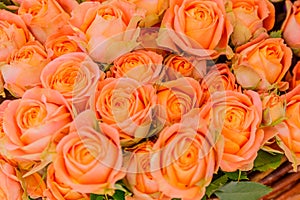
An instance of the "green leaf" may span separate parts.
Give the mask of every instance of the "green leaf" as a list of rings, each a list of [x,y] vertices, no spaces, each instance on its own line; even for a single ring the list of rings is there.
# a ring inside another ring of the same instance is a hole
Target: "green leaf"
[[[221,187],[226,184],[226,183],[228,180],[228,179],[227,175],[224,175],[220,177],[215,180],[211,183],[210,184],[206,189],[206,195],[209,197],[216,191]]]
[[[105,199],[104,195],[90,194],[90,200],[104,200]]]
[[[221,188],[217,191],[215,193],[220,199],[221,200],[256,200],[269,193],[272,189],[266,186],[259,183],[253,182],[230,182]]]
[[[120,190],[115,190],[115,192],[112,197],[115,199],[113,200],[125,200],[125,192]]]
[[[255,170],[262,171],[262,172],[266,171],[270,169],[275,169],[280,166],[283,154],[272,154],[262,150],[261,149],[258,153],[258,155],[254,162],[254,166],[253,170]]]
[[[234,181],[247,180],[248,180],[247,173],[245,172],[240,171],[237,171],[233,172],[225,172],[225,175],[230,179]]]
[[[280,30],[276,31],[272,31],[270,34],[270,37],[273,38],[281,38],[282,36],[282,31]]]
[[[17,10],[18,9],[13,9],[9,8],[2,2],[0,2],[0,9],[4,9],[11,12],[15,13]]]

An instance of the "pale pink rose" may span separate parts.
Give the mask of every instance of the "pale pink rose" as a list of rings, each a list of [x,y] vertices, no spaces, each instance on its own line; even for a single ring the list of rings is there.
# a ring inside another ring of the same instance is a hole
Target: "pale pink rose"
[[[300,122],[299,114],[300,112],[300,85],[295,88],[286,94],[287,95],[282,95],[282,100],[286,102],[286,120],[285,120],[281,123],[275,126],[276,129],[278,133],[279,145],[283,150],[284,150],[285,154],[290,162],[293,163],[294,170],[297,170],[297,166],[299,166],[300,164],[300,151],[299,147],[300,137],[299,138]]]
[[[181,122],[182,116],[186,114],[194,108],[200,108],[200,101],[202,97],[202,91],[199,82],[189,77],[183,77],[172,81],[164,82],[159,85],[157,89],[157,95],[158,103],[165,111],[166,121],[170,124]]]
[[[124,0],[111,0],[113,1],[108,1],[101,4],[98,2],[83,2],[73,10],[71,20],[70,20],[73,25],[77,27],[85,33],[88,40],[87,50],[89,54],[94,60],[98,62],[111,63],[116,58],[125,53],[129,52],[140,44],[136,41],[139,35],[140,30],[137,26],[139,21],[143,18],[145,12],[143,11],[137,10],[136,5]]]
[[[273,28],[275,21],[275,8],[273,4],[268,0],[229,0],[226,5],[227,10],[233,11],[227,14],[232,16],[229,18],[234,28],[234,30],[231,36],[231,41],[235,46],[239,46],[256,37],[261,33],[271,30]]]
[[[32,41],[25,44],[19,49],[12,53],[10,59],[8,59],[8,64],[1,67],[2,75],[5,83],[4,87],[15,97],[22,97],[25,91],[29,89],[37,86],[41,86],[40,75],[44,67],[49,61],[47,57],[47,53],[45,51],[44,47],[37,41]]]
[[[219,132],[224,139],[224,151],[220,165],[220,166],[223,171],[230,172],[238,170],[249,170],[253,168],[253,163],[258,151],[263,144],[264,134],[263,130],[259,128],[262,120],[262,103],[259,94],[253,91],[245,91],[245,93],[227,90],[225,91],[217,92],[211,95],[211,100],[206,103],[202,108],[201,112],[201,116],[209,122],[210,130]]]
[[[53,60],[46,65],[41,74],[41,81],[43,87],[55,90],[61,93],[68,102],[73,105],[77,112],[80,112],[86,108],[88,100],[95,89],[97,83],[100,78],[101,72],[103,75],[103,72],[99,70],[98,66],[86,53],[78,52],[71,53],[65,54]]]
[[[26,0],[22,1],[18,10],[18,15],[20,15],[33,34],[41,43],[45,42],[48,36],[62,27],[67,24],[70,17],[62,8],[59,3],[55,0]]]
[[[143,84],[133,79],[127,78],[107,78],[106,80],[100,81],[97,88],[92,97],[90,106],[96,114],[98,119],[116,128],[120,133],[120,137],[122,145],[129,145],[139,141],[144,138],[150,136],[149,133],[153,119],[157,102],[157,98],[155,88],[150,84]]]
[[[12,52],[17,49],[21,48],[24,44],[35,39],[27,28],[25,23],[24,22],[21,17],[11,12],[1,9],[0,12],[0,44],[1,42],[0,49],[0,62],[7,62],[7,60]]]
[[[22,200],[23,190],[22,190],[20,181],[17,177],[16,175],[16,171],[17,169],[5,161],[1,159],[0,162],[0,180],[1,178],[0,185],[0,196],[2,200]]]
[[[299,0],[293,1],[293,3],[289,0],[285,0],[287,12],[285,20],[283,23],[281,28],[283,37],[286,43],[293,49],[294,53],[298,56],[300,56],[300,37],[299,39],[300,31],[300,2]]]
[[[162,73],[163,68],[162,64],[163,58],[162,56],[152,51],[140,50],[136,50],[129,53],[125,54],[118,58],[114,60],[114,65],[110,68],[111,76],[117,78],[124,77],[128,77],[136,80],[143,83],[154,83],[162,78]]]
[[[170,0],[170,6],[165,13],[161,24],[161,28],[158,40],[159,45],[176,51],[183,52],[201,57],[202,58],[215,58],[229,50],[228,41],[233,28],[226,16],[225,5],[224,7],[225,2],[222,0],[205,0],[201,1],[191,0],[183,1],[185,0]]]
[[[34,163],[39,162],[51,154],[47,154],[47,148],[49,148],[50,143],[55,143],[58,138],[67,133],[69,124],[73,118],[72,110],[67,102],[60,93],[54,90],[38,88],[33,88],[25,92],[21,99],[11,100],[4,111],[3,124],[3,128],[5,135],[4,145],[6,156],[11,159],[18,162],[20,168],[25,167],[31,168],[30,163]]]
[[[185,118],[186,121],[182,123],[178,123],[166,128],[159,134],[158,138],[153,147],[153,154],[151,157],[150,166],[151,174],[158,185],[159,190],[165,195],[171,198],[180,198],[183,200],[189,200],[200,199],[204,196],[206,187],[210,184],[214,173],[218,170],[222,148],[219,148],[220,143],[214,140],[213,132],[210,132],[206,123],[198,113],[191,118]]]
[[[232,67],[238,83],[244,88],[249,89],[266,91],[266,90],[274,88],[278,88],[281,90],[286,90],[288,86],[287,83],[282,81],[282,80],[286,73],[289,69],[291,65],[292,59],[292,52],[290,48],[285,44],[283,38],[269,38],[267,34],[262,34],[260,37],[237,48],[236,53],[237,51],[236,57],[234,60]]]
[[[80,193],[74,190],[64,183],[60,181],[60,177],[57,176],[54,169],[53,164],[50,164],[47,168],[47,188],[44,192],[44,196],[48,198],[48,199],[63,200],[76,200],[81,199],[88,200],[90,199],[88,195]]]
[[[70,26],[65,26],[58,30],[48,37],[44,45],[49,57],[52,59],[56,58],[64,54],[70,53],[73,52],[86,52],[86,50],[87,42],[84,34],[80,31],[75,29]]]
[[[82,193],[88,193],[103,194],[111,189],[115,189],[114,184],[125,176],[122,165],[122,150],[120,145],[119,134],[117,130],[111,126],[104,123],[98,123],[93,111],[87,110],[78,115],[71,126],[69,134],[60,140],[56,149],[57,154],[53,162],[54,169],[56,177],[58,177],[61,182],[71,187],[75,191]]]

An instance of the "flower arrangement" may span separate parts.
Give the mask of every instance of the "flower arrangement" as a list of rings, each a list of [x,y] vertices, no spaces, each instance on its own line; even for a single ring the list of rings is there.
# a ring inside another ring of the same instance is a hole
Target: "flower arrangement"
[[[32,199],[69,200],[81,199],[90,200],[115,199],[159,200],[176,199],[188,200],[217,198],[221,200],[236,199],[258,200],[272,191],[271,187],[249,180],[248,174],[257,171],[263,172],[278,168],[284,160],[288,160],[295,172],[300,164],[300,52],[300,1],[282,0],[156,0],[152,1],[138,0],[77,1],[73,0],[5,0],[0,3],[0,91],[1,95],[0,116],[0,197],[6,200]]]

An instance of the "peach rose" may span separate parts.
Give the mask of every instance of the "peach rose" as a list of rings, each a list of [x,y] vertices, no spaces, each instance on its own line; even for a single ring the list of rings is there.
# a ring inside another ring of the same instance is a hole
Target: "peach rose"
[[[298,56],[300,56],[300,38],[298,37],[300,34],[300,2],[299,0],[293,1],[293,4],[290,0],[286,0],[285,3],[287,12],[285,20],[283,23],[281,28],[283,37],[286,43],[293,49],[294,53]]]
[[[7,60],[12,52],[17,49],[21,48],[24,44],[30,41],[34,40],[34,39],[31,33],[30,33],[21,17],[11,12],[1,9],[0,12],[0,44],[1,42],[0,49],[0,62],[7,62]]]
[[[297,166],[300,165],[300,152],[299,145],[300,137],[299,139],[300,121],[299,117],[300,107],[300,86],[298,86],[285,95],[282,96],[282,99],[287,102],[286,107],[286,120],[276,126],[276,128],[278,132],[279,146],[284,150],[285,154],[290,162],[292,162],[294,167],[294,170],[297,170]]]
[[[54,90],[38,88],[33,88],[25,92],[21,99],[12,100],[8,105],[4,112],[3,123],[3,128],[6,139],[4,145],[6,155],[5,156],[18,162],[20,168],[23,164],[30,168],[30,164],[27,163],[39,162],[44,159],[48,155],[46,151],[52,141],[54,142],[60,134],[65,134],[68,124],[72,121],[73,117],[70,106],[68,104],[61,94]]]
[[[139,35],[140,30],[137,26],[138,22],[141,20],[145,13],[137,10],[136,5],[123,0],[114,0],[101,3],[97,2],[83,2],[73,10],[71,20],[70,20],[73,25],[77,27],[85,33],[88,40],[87,50],[89,54],[95,61],[99,62],[110,63],[115,59],[125,53],[129,52],[140,44],[136,41]]]
[[[88,195],[87,194],[83,194],[76,191],[75,191],[64,183],[60,181],[60,177],[57,176],[54,169],[53,164],[50,164],[47,169],[47,188],[44,192],[44,196],[48,198],[48,199],[63,200],[76,200],[81,199],[88,200],[90,199]]]
[[[99,82],[97,89],[92,97],[91,103],[91,107],[96,113],[98,119],[116,128],[120,133],[120,138],[123,145],[131,144],[149,136],[149,132],[153,119],[153,115],[155,112],[155,108],[157,101],[157,97],[155,93],[156,92],[152,85],[148,84],[143,84],[133,79],[127,78],[121,78],[117,79],[113,78],[108,78]]]
[[[165,79],[169,81],[170,80],[174,80],[184,76],[185,77],[191,77],[197,80],[203,77],[206,71],[206,64],[203,62],[197,61],[195,58],[191,57],[186,57],[174,54],[171,54],[164,60],[166,75]]]
[[[104,123],[98,123],[94,114],[91,110],[86,110],[78,115],[71,126],[69,134],[60,140],[56,149],[57,154],[53,162],[54,169],[56,177],[59,177],[61,182],[71,187],[75,191],[82,193],[87,193],[104,194],[115,188],[114,188],[114,184],[125,176],[122,166],[122,150],[120,144],[118,131],[111,126]]]
[[[44,45],[48,54],[48,56],[52,59],[56,58],[64,54],[65,54],[73,52],[86,52],[87,41],[86,40],[85,35],[78,30],[76,30],[70,26],[64,26],[48,37]]]
[[[292,53],[291,49],[286,46],[283,39],[279,38],[266,38],[269,37],[265,34],[262,34],[259,38],[237,48],[236,52],[237,52],[235,61],[233,63],[233,69],[238,83],[244,88],[250,88],[256,90],[267,90],[276,87],[282,90],[287,90],[287,83],[281,81],[289,69],[291,65],[292,57]]]
[[[257,155],[257,153],[263,143],[264,135],[263,130],[259,128],[262,120],[262,103],[258,93],[249,90],[244,93],[236,91],[223,91],[212,94],[211,101],[207,102],[202,108],[201,114],[210,124],[210,129],[214,131],[219,131],[224,139],[224,151],[220,165],[222,170],[228,172],[239,170],[249,170],[253,168],[253,162]]]
[[[166,109],[165,110],[166,121],[171,124],[180,122],[183,115],[187,113],[194,108],[200,108],[200,101],[202,97],[202,91],[199,82],[189,77],[183,77],[172,81],[160,83],[162,84],[158,86],[157,92],[158,104],[162,106],[162,109]]]
[[[25,91],[29,89],[37,86],[41,86],[40,75],[44,67],[49,61],[47,58],[47,54],[43,46],[37,41],[32,41],[25,44],[18,50],[13,53],[12,54],[8,64],[1,67],[1,71],[5,82],[5,87],[13,96],[18,97],[22,97]]]
[[[166,128],[160,133],[158,138],[153,147],[154,152],[151,158],[150,165],[151,174],[158,185],[159,190],[165,195],[171,198],[180,198],[183,200],[201,199],[205,193],[205,189],[210,183],[213,177],[213,173],[217,171],[219,166],[220,152],[221,149],[217,148],[216,141],[214,141],[212,133],[208,130],[207,123],[201,119],[200,114],[188,119],[183,123],[178,123]],[[191,124],[196,122],[196,124]]]
[[[162,65],[163,57],[155,52],[143,50],[135,50],[135,51],[125,54],[115,60],[114,59],[114,64],[110,69],[112,76],[116,78],[124,77],[128,77],[136,80],[143,83],[153,83],[160,80],[162,76]]]
[[[230,48],[228,45],[229,38],[232,31],[232,27],[229,21],[226,17],[226,12],[223,0],[202,0],[204,1],[189,0],[185,1],[181,0],[170,0],[170,6],[164,15],[161,25],[160,33],[158,39],[158,43],[160,46],[168,48],[172,50],[180,51],[205,58],[217,58],[221,53],[225,53]]]
[[[70,17],[62,8],[59,3],[55,0],[26,0],[22,1],[18,10],[18,15],[20,15],[33,34],[40,42],[44,44],[48,36],[62,27],[67,24]]]
[[[46,189],[46,185],[43,179],[40,174],[37,172],[23,178],[22,179],[24,185],[23,186],[24,190],[26,191],[28,196],[35,199],[43,196],[43,193]]]
[[[200,82],[201,88],[203,91],[203,96],[201,102],[201,103],[205,103],[210,97],[211,94],[215,92],[229,90],[235,91],[236,90],[240,90],[235,82],[236,80],[234,74],[232,74],[227,64],[223,63],[219,63],[210,68],[209,72],[208,72]]]
[[[46,65],[41,74],[41,81],[43,87],[55,90],[61,93],[67,101],[75,107],[76,111],[80,112],[86,108],[88,99],[94,90],[99,79],[102,71],[100,71],[97,64],[85,53],[77,52],[65,54],[53,60]]]
[[[293,74],[291,80],[292,78],[291,82],[290,87],[292,89],[299,85],[300,85],[300,61],[298,61],[296,65],[294,67],[292,73]]]
[[[15,168],[3,160],[1,158],[0,163],[0,180],[1,178],[0,185],[0,195],[1,199],[6,200],[22,200],[23,191],[21,187],[20,181],[18,179],[16,175],[16,168]]]
[[[147,10],[145,18],[141,21],[142,25],[146,27],[150,27],[160,22],[165,10],[167,9],[169,5],[169,1],[167,0],[154,0],[156,1],[150,0],[128,0],[128,1],[133,3],[139,8]]]
[[[268,0],[229,0],[226,5],[226,10],[232,11],[227,14],[230,15],[234,15],[231,17],[229,17],[234,28],[231,37],[231,41],[233,45],[237,46],[241,45],[258,36],[260,33],[268,31],[272,29],[274,25],[275,21],[275,8],[273,4]]]

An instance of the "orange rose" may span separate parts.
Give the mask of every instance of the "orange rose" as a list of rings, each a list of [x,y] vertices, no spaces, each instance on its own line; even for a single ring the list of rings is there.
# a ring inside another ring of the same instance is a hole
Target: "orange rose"
[[[75,191],[64,183],[60,181],[60,177],[57,177],[54,169],[53,164],[52,164],[48,166],[47,171],[47,188],[44,192],[44,197],[45,195],[48,199],[63,200],[76,200],[81,199],[88,200],[90,199],[88,195],[86,194],[82,194],[76,191]]]
[[[257,37],[260,33],[268,31],[272,29],[274,25],[275,21],[275,8],[273,4],[268,0],[231,0],[226,3],[227,10],[233,11],[228,13],[234,16],[230,18],[234,28],[233,32],[231,36],[231,42],[236,46],[242,45],[247,42],[251,39]]]
[[[189,0],[185,1],[181,0],[170,0],[170,6],[164,15],[161,25],[162,26],[158,40],[159,46],[170,48],[170,49],[180,51],[205,58],[215,58],[219,56],[221,52],[224,53],[229,47],[228,45],[229,37],[232,31],[232,27],[226,16],[225,6],[223,0],[202,0],[204,1]],[[178,49],[175,45],[176,45],[180,48]]]
[[[191,77],[197,80],[203,77],[206,71],[206,64],[203,62],[199,62],[195,59],[191,57],[190,58],[181,56],[179,55],[171,54],[173,55],[168,56],[164,62],[165,63],[166,79],[169,80],[174,80],[184,76],[187,77]]]
[[[13,53],[12,54],[8,64],[1,67],[1,71],[5,82],[5,87],[13,96],[18,97],[22,97],[25,91],[29,89],[37,86],[41,86],[40,75],[44,67],[49,61],[47,58],[47,54],[43,46],[39,42],[35,41],[32,41],[25,44],[18,50]]]
[[[287,90],[287,84],[281,81],[291,65],[292,57],[292,53],[291,49],[286,46],[283,39],[279,38],[265,38],[268,36],[263,34],[255,40],[237,48],[236,53],[237,51],[236,59],[233,64],[233,69],[238,83],[244,88],[249,88],[257,90],[265,90],[270,89],[276,87],[282,90]]]
[[[300,61],[298,61],[296,65],[294,67],[292,73],[293,71],[293,74],[291,80],[292,78],[291,82],[290,87],[292,89],[299,85],[300,85]]]
[[[25,92],[21,99],[12,100],[8,105],[4,112],[3,123],[3,128],[6,139],[4,145],[6,156],[11,159],[17,161],[20,166],[24,163],[38,162],[45,158],[47,149],[49,146],[51,141],[55,139],[66,131],[67,126],[72,120],[73,116],[71,112],[71,109],[65,99],[56,91],[48,89],[34,88]],[[27,167],[30,166],[26,164]]]
[[[75,30],[70,26],[64,26],[48,37],[44,45],[48,54],[48,58],[49,56],[52,60],[53,59],[62,55],[65,54],[73,52],[86,52],[86,48],[87,42],[84,34],[80,32]]]
[[[169,82],[163,82],[160,86],[159,84],[157,94],[158,100],[158,104],[160,104],[165,111],[166,121],[172,124],[177,123],[181,120],[183,115],[187,113],[194,108],[200,108],[200,101],[202,97],[202,91],[198,82],[192,78],[187,77],[183,77]]]
[[[287,14],[284,22],[283,23],[281,28],[285,42],[293,49],[294,53],[298,56],[300,56],[300,38],[298,37],[300,34],[300,2],[299,0],[295,0],[293,4],[290,0],[285,0],[286,6]]]
[[[145,12],[141,12],[136,9],[136,5],[123,0],[113,0],[101,3],[97,2],[84,2],[74,9],[72,13],[71,23],[85,33],[88,40],[87,50],[89,54],[95,61],[99,62],[110,63],[115,59],[125,53],[129,52],[139,45],[137,41],[140,32],[136,24],[141,20]]]
[[[157,101],[157,97],[155,93],[156,92],[152,85],[148,84],[143,84],[133,79],[127,78],[121,78],[117,79],[113,78],[108,78],[99,82],[98,87],[93,96],[91,104],[91,108],[96,112],[98,119],[117,128],[120,134],[122,145],[126,145],[131,144],[149,136],[149,132],[153,119],[154,111]]]
[[[277,132],[278,130],[279,145],[284,151],[289,161],[293,163],[294,169],[295,171],[300,163],[300,154],[299,143],[300,137],[299,139],[300,121],[299,117],[300,107],[300,86],[298,86],[285,95],[282,96],[282,99],[287,102],[286,107],[286,120],[276,126]]]
[[[70,129],[70,133],[61,139],[56,148],[57,155],[54,159],[53,164],[56,177],[59,177],[59,180],[66,185],[71,187],[75,191],[82,193],[87,193],[104,194],[111,191],[108,190],[115,189],[114,184],[125,176],[122,166],[122,150],[120,144],[118,131],[109,125],[102,123],[98,124],[93,112],[90,110],[86,110],[78,115],[75,119]]]
[[[220,165],[221,169],[224,171],[249,170],[253,168],[253,162],[257,155],[257,153],[263,143],[264,133],[262,129],[259,129],[262,119],[262,103],[259,94],[253,91],[246,91],[245,94],[237,91],[224,91],[212,94],[211,101],[207,102],[202,108],[201,115],[208,121],[210,121],[210,129],[214,131],[219,131],[224,139],[224,151]]]
[[[235,77],[231,72],[227,64],[223,63],[221,63],[214,66],[213,66],[200,82],[202,90],[203,90],[203,97],[201,101],[203,103],[205,103],[209,98],[212,93],[220,91],[230,90],[235,91],[233,90],[238,90],[238,88],[235,82]]]
[[[1,42],[0,49],[0,62],[6,62],[10,55],[13,51],[20,48],[26,43],[29,41],[35,40],[34,39],[31,33],[30,33],[21,17],[8,11],[1,9],[0,12],[0,44]]]
[[[113,77],[117,78],[124,77],[128,77],[144,83],[153,83],[161,79],[162,67],[162,63],[163,57],[155,52],[142,50],[135,50],[135,51],[125,54],[115,60],[114,61],[114,65],[110,69]]]
[[[67,24],[70,17],[62,8],[59,3],[55,0],[25,0],[22,1],[18,10],[18,13],[22,18],[30,29],[33,34],[40,42],[44,44],[48,36],[62,27]]]
[[[0,162],[0,180],[1,178],[0,185],[0,195],[1,199],[6,200],[21,200],[22,198],[23,191],[21,187],[21,185],[17,177],[16,176],[16,169],[12,166],[1,159]]]
[[[46,185],[43,179],[40,174],[37,172],[23,178],[22,179],[24,185],[23,186],[24,190],[26,191],[28,196],[35,199],[43,196],[43,193],[46,189]]]
[[[210,183],[213,177],[213,173],[217,171],[219,166],[220,150],[213,139],[214,137],[208,129],[207,124],[202,120],[199,114],[191,118],[187,118],[184,123],[173,124],[172,126],[166,128],[160,133],[158,138],[153,147],[154,152],[151,158],[150,165],[151,174],[156,182],[158,183],[159,189],[163,194],[172,198],[180,198],[183,200],[201,199],[205,193],[205,189]]]
[[[87,102],[95,88],[101,75],[98,66],[87,54],[79,52],[74,52],[72,53],[65,54],[53,60],[46,65],[41,74],[41,78],[42,86],[45,88],[53,89],[61,93],[69,103],[75,106],[76,111],[80,112],[86,108]]]

